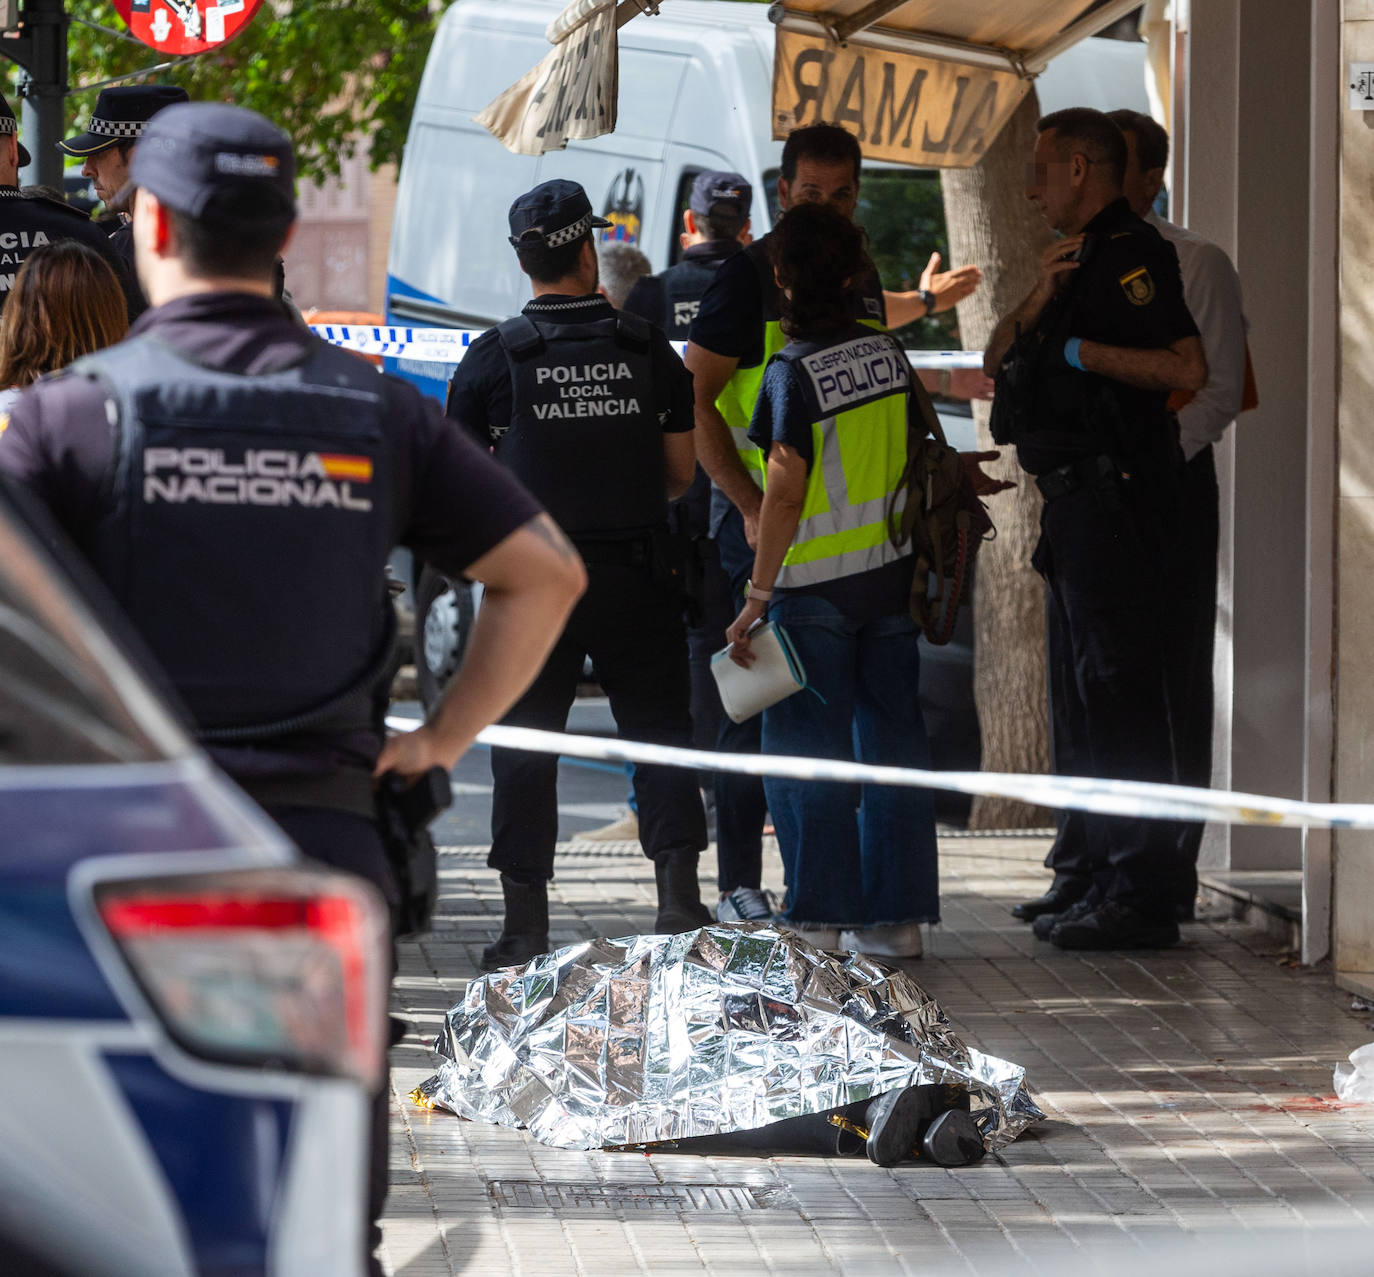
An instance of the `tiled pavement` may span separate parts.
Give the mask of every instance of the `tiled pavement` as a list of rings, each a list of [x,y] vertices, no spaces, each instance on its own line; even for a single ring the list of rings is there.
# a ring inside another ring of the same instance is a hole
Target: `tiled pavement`
[[[385,1263],[403,1277],[503,1274],[742,1273],[832,1274],[1001,1273],[1374,1274],[1374,1110],[1334,1101],[1331,1069],[1351,1048],[1374,1039],[1374,1014],[1356,1011],[1323,970],[1298,969],[1254,934],[1222,920],[1188,925],[1180,948],[1161,954],[1072,956],[1037,941],[1007,914],[1007,903],[1042,890],[1044,842],[1035,839],[953,838],[941,841],[944,921],[914,973],[973,1045],[1021,1063],[1049,1120],[977,1167],[954,1171],[912,1164],[889,1170],[845,1159],[559,1152],[519,1134],[414,1110],[402,1097],[433,1069],[427,1047],[444,1009],[459,999],[481,948],[499,929],[500,889],[481,848],[450,848],[441,858],[444,898],[435,932],[402,952],[397,1000],[417,1031],[393,1052],[392,1186],[385,1223]],[[636,844],[561,846],[552,921],[554,945],[600,934],[629,934],[652,926],[652,878]]]

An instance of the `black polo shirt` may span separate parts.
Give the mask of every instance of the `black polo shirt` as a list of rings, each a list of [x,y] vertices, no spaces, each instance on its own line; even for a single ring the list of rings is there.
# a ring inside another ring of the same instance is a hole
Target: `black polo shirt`
[[[1033,331],[1039,341],[1038,376],[1030,389],[1038,431],[1017,442],[1022,467],[1037,475],[1086,453],[1106,451],[1126,458],[1161,455],[1163,434],[1174,429],[1167,407],[1168,393],[1143,389],[1070,367],[1062,355],[1066,340],[1073,337],[1124,348],[1162,349],[1199,332],[1186,305],[1176,251],[1154,228],[1133,213],[1123,197],[1100,211],[1084,228],[1087,239],[1080,266],[1040,316]],[[1073,435],[1083,438],[1082,447],[1073,447]]]

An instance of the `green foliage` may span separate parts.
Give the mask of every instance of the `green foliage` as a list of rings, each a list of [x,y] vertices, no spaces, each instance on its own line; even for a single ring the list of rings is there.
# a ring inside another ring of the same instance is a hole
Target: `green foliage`
[[[430,0],[267,0],[243,33],[218,50],[185,59],[149,79],[182,85],[194,100],[220,100],[248,107],[270,118],[293,137],[303,176],[320,177],[337,172],[341,161],[358,146],[366,148],[373,166],[400,158],[438,14]],[[69,37],[69,77],[75,91],[68,101],[68,126],[84,121],[95,100],[95,91],[81,92],[78,87],[157,65],[156,51],[72,21]],[[71,18],[124,30],[112,5],[103,0],[66,0]]]
[[[869,252],[885,288],[894,291],[915,290],[931,252],[940,251],[943,271],[961,263],[950,263],[939,174],[935,171],[864,166],[856,221],[866,229],[869,239]],[[955,312],[948,311],[930,320],[922,320],[896,331],[909,348],[958,349]]]

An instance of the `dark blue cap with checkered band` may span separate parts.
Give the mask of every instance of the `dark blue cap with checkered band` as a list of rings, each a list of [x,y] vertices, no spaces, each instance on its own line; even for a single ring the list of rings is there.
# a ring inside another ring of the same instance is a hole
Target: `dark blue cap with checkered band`
[[[612,223],[593,214],[590,203],[581,185],[570,180],[554,179],[540,184],[514,201],[509,212],[510,241],[512,245],[541,241],[548,247],[557,247],[575,241],[593,229],[609,227]]]
[[[56,144],[68,155],[84,157],[98,153],[122,142],[137,140],[143,133],[149,121],[161,110],[190,100],[185,90],[175,86],[154,84],[107,88],[99,94],[84,131]]]
[[[16,135],[18,154],[18,168],[25,168],[31,163],[31,156],[22,143],[17,142],[17,136],[19,129],[18,122],[6,99],[0,94],[0,135],[7,134]]]

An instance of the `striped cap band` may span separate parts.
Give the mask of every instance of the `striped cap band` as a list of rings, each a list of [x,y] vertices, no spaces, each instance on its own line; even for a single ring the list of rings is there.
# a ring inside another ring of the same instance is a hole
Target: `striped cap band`
[[[0,115],[0,134],[17,134],[19,130],[19,125],[17,120],[12,116],[4,116]]]
[[[116,138],[125,137],[140,137],[145,127],[147,121],[114,121],[92,116],[88,122],[86,130],[89,134]]]
[[[593,216],[590,211],[577,221],[557,231],[548,234],[544,237],[548,247],[557,247],[575,240],[586,234],[592,228]]]

